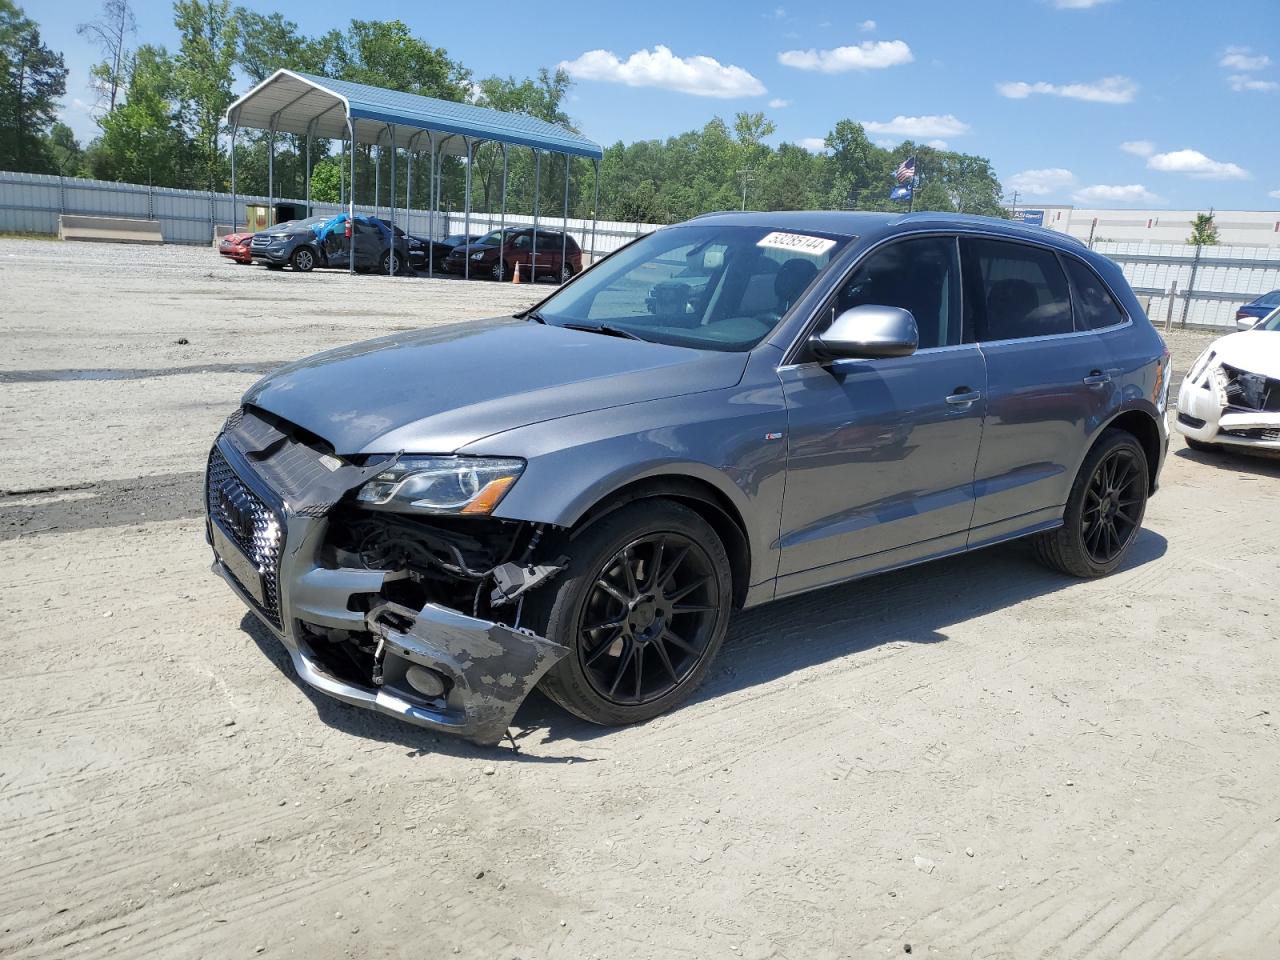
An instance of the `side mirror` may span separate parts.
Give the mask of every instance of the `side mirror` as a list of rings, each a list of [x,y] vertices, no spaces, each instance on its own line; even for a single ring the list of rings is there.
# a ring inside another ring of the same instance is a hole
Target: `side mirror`
[[[866,304],[854,307],[840,314],[825,331],[811,337],[809,343],[813,352],[822,363],[843,359],[878,359],[912,355],[919,346],[919,336],[916,321],[909,311],[896,307]]]

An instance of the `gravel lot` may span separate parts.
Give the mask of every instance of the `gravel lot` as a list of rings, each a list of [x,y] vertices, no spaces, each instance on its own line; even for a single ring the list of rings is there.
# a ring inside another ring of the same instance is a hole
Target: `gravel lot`
[[[912,955],[986,959],[1280,957],[1280,667],[1275,572],[1280,563],[1280,467],[1269,461],[1192,455],[1177,438],[1130,564],[1107,581],[1079,583],[1043,570],[1016,544],[791,600],[739,616],[703,691],[689,706],[642,727],[607,732],[572,719],[535,695],[520,714],[520,750],[477,748],[331,702],[299,684],[279,649],[210,570],[200,515],[201,467],[219,423],[262,369],[326,347],[402,329],[507,312],[533,300],[538,287],[274,272],[223,262],[208,249],[115,247],[0,240],[0,558],[4,653],[0,689],[0,957],[274,957],[845,958]],[[1210,338],[1188,334],[1170,338],[1180,373]]]

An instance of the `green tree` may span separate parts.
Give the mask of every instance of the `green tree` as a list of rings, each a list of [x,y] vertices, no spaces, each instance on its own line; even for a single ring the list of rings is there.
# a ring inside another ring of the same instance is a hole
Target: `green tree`
[[[66,69],[61,55],[49,49],[42,41],[38,27],[10,0],[0,0],[0,81],[3,85],[3,93],[0,97],[0,169],[35,172],[46,172],[52,168],[53,160],[48,151],[46,137],[56,117],[57,101],[65,92]]]
[[[127,68],[129,56],[126,39],[136,33],[136,20],[128,0],[104,0],[101,14],[98,19],[77,25],[76,30],[79,35],[88,39],[99,47],[104,59],[90,69],[93,84],[99,94],[99,107],[105,102],[107,112],[115,109],[119,94],[127,84]]]
[[[232,100],[232,70],[237,58],[237,26],[229,0],[177,0],[174,5],[175,23],[181,38],[180,47],[175,59],[175,77],[182,107],[182,116],[195,151],[195,165],[191,185],[200,188],[221,187],[226,179],[224,169],[226,165],[220,149],[223,117]]]
[[[53,168],[62,176],[78,176],[82,174],[85,160],[85,153],[70,127],[61,122],[54,122],[48,137],[47,151],[53,162]]]
[[[1219,241],[1219,235],[1213,212],[1211,211],[1207,214],[1197,214],[1192,224],[1192,230],[1187,242],[1194,245],[1216,245]]]
[[[174,60],[162,47],[143,45],[130,57],[124,101],[98,121],[103,132],[88,150],[88,165],[93,176],[102,179],[170,186],[188,186],[196,152],[181,122],[182,112],[181,97]]]

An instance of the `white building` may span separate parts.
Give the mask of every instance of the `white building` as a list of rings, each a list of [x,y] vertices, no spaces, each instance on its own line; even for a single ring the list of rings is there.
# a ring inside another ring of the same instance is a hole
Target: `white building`
[[[1039,204],[1018,204],[1014,218],[1072,235],[1084,241],[1109,241],[1183,244],[1187,242],[1195,216],[1209,210],[1146,210],[1086,209],[1063,205]],[[1280,211],[1253,211],[1215,210],[1214,217],[1221,245],[1280,246]]]

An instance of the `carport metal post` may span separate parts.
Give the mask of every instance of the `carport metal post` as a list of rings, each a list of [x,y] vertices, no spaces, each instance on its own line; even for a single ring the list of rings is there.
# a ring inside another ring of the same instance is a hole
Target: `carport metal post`
[[[312,216],[311,160],[315,120],[313,119],[308,125],[306,146],[305,175],[306,206],[308,219]]]
[[[434,194],[436,178],[435,164],[436,160],[436,138],[434,132],[428,132],[430,143],[429,166],[428,201],[428,237],[434,245],[435,239],[435,209]],[[434,278],[434,255],[428,258],[428,278]]]
[[[389,217],[391,224],[391,246],[389,263],[390,275],[395,276],[398,257],[395,232],[396,222],[396,161],[397,157],[396,130],[395,125],[389,125],[391,151],[390,174],[389,207]]]
[[[537,252],[540,203],[540,167],[541,151],[534,147],[535,169],[534,198],[533,209],[533,232],[531,256],[531,282],[536,283]]]
[[[273,117],[269,132],[268,169],[268,226],[274,225],[273,217],[274,199],[274,190],[273,173],[276,131],[276,122]]]
[[[505,261],[502,255],[502,244],[505,239],[505,223],[507,204],[508,167],[508,151],[506,142],[501,143],[503,159],[502,184],[501,186],[502,194],[500,213],[498,276],[500,281],[505,279]]]
[[[421,130],[410,138],[408,146],[406,181],[406,196],[405,217],[406,233],[408,233],[411,225],[412,198],[414,183],[413,179],[414,171],[414,157],[419,139],[426,131]],[[432,248],[429,246],[427,252],[429,262],[431,258]]]
[[[355,245],[356,241],[354,223],[354,206],[356,163],[356,140],[353,120],[348,116],[347,122],[350,141],[350,189],[348,195],[348,224],[351,230],[351,236],[349,246],[349,274],[354,274],[355,254]]]
[[[466,163],[464,189],[464,236],[470,236],[471,193],[472,177],[473,142],[470,137],[464,135],[463,139],[466,152]],[[469,280],[469,266],[471,259],[469,252],[464,261],[464,278]]]
[[[567,243],[570,182],[570,169],[571,161],[570,154],[563,154],[565,168],[562,238],[562,253],[560,277],[562,283],[567,263]]]
[[[236,141],[238,129],[238,114],[237,119],[232,123],[230,143],[231,207],[231,232],[235,233],[238,226],[236,182]]]
[[[593,265],[596,259],[596,233],[598,222],[599,190],[600,186],[600,160],[593,160],[594,176],[594,186],[592,216],[591,245],[591,259]]]

